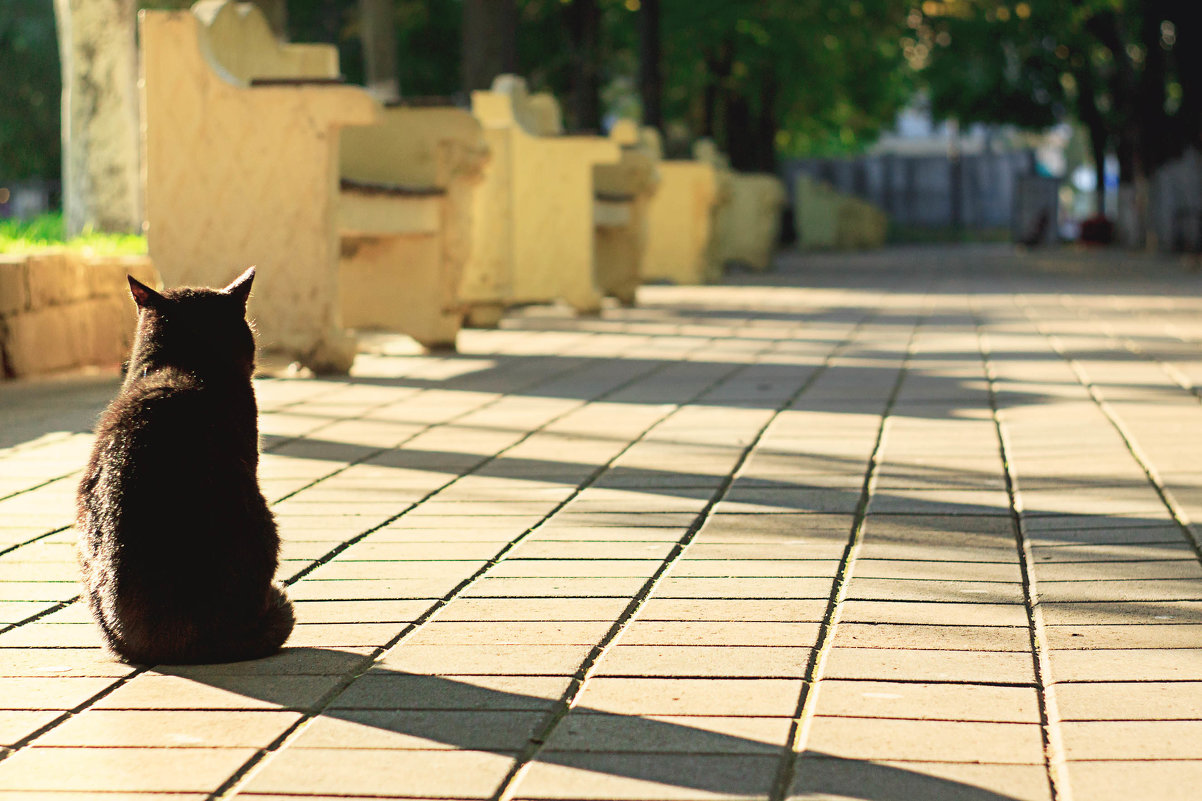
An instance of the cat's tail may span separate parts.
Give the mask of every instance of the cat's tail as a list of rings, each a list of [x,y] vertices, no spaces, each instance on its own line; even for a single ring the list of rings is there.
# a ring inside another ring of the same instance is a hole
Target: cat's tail
[[[239,661],[263,658],[277,653],[289,637],[295,625],[294,609],[281,586],[273,584],[269,586],[264,611],[261,617],[243,629],[232,633],[216,646],[216,653],[204,661],[224,662]]]

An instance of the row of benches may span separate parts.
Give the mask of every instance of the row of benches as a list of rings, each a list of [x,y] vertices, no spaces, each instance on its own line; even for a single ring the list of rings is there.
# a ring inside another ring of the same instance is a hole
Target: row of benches
[[[253,312],[263,344],[317,371],[345,371],[355,355],[350,328],[403,331],[429,347],[452,346],[461,324],[494,325],[507,305],[562,300],[581,312],[597,312],[605,294],[631,304],[640,281],[665,279],[686,284],[714,279],[727,259],[765,268],[775,242],[783,191],[776,178],[732,173],[712,146],[701,145],[694,160],[664,161],[655,132],[621,121],[606,137],[564,135],[558,105],[549,94],[528,94],[521,78],[500,76],[490,91],[472,93],[470,112],[442,101],[383,105],[361,88],[342,84],[333,46],[278,43],[256,6],[224,0],[203,0],[188,11],[141,12],[143,131],[148,243],[151,259],[167,284],[222,285],[246,264],[258,264]]]

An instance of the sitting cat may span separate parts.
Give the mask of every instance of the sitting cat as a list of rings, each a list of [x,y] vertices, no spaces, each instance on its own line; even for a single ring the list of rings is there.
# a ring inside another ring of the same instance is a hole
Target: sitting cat
[[[244,315],[254,273],[253,267],[223,290],[181,288],[159,293],[129,277],[131,291],[139,309],[134,345],[122,389],[99,420],[95,445],[78,492],[77,526],[85,596],[110,648],[127,661],[143,664],[221,662],[259,658],[278,652],[295,624],[291,603],[273,580],[278,561],[279,538],[274,519],[258,487],[257,407],[251,380],[254,367],[254,338]]]

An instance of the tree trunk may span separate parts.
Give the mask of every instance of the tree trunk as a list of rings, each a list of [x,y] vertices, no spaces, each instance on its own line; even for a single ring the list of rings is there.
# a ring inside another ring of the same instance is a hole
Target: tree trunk
[[[1162,0],[1145,0],[1139,35],[1145,53],[1132,104],[1139,138],[1140,160],[1147,174],[1151,174],[1166,161],[1179,154],[1184,145],[1181,139],[1181,128],[1165,112],[1167,65],[1165,52],[1161,46],[1161,22],[1165,19],[1166,5]]]
[[[131,233],[141,232],[143,215],[139,161],[139,126],[137,90],[136,0],[54,0],[62,71],[62,136],[64,213],[67,236],[74,236],[89,228],[97,231]]]
[[[400,98],[400,87],[397,66],[397,39],[393,0],[359,0],[360,22],[360,36],[364,52],[366,87],[376,97],[385,103]]]
[[[1107,144],[1107,135],[1105,129],[1100,125],[1089,125],[1090,146],[1094,162],[1096,188],[1095,193],[1095,214],[1100,217],[1104,217],[1106,213],[1105,197],[1106,193],[1106,184],[1105,167]]]
[[[774,71],[769,73],[763,82],[763,89],[760,99],[761,104],[756,122],[757,146],[756,170],[763,172],[776,173],[776,139],[779,127],[776,114],[776,104],[779,85]]]
[[[1078,117],[1088,130],[1091,150],[1094,161],[1096,181],[1095,198],[1095,210],[1098,215],[1105,215],[1105,160],[1109,142],[1109,133],[1106,122],[1097,105],[1096,98],[1097,89],[1091,65],[1087,63],[1076,75],[1079,90],[1078,95]]]
[[[662,130],[662,81],[659,0],[643,0],[638,16],[639,36],[639,88],[642,107],[642,124]]]
[[[517,57],[517,42],[518,12],[515,0],[464,0],[463,5],[462,73],[464,90],[468,92],[490,88],[495,77],[500,74],[518,72]]]
[[[1173,11],[1173,19],[1176,30],[1176,41],[1173,54],[1177,64],[1177,77],[1182,89],[1181,103],[1177,115],[1181,121],[1182,133],[1186,144],[1196,148],[1202,145],[1202,10],[1194,2],[1178,2]]]
[[[719,145],[721,150],[727,146],[727,117],[729,101],[728,81],[733,67],[734,56],[732,39],[728,38],[714,50],[707,52],[704,57],[706,65],[707,82],[703,94],[703,115],[701,136],[714,139]]]
[[[754,171],[758,169],[756,159],[758,144],[749,102],[747,98],[741,94],[728,94],[726,105],[726,134],[725,141],[720,143],[721,149],[725,150],[732,168],[739,171]]]
[[[578,130],[599,130],[601,126],[599,42],[600,16],[597,0],[573,0],[568,9],[568,26],[573,48],[572,58],[571,97],[570,111],[572,128]]]

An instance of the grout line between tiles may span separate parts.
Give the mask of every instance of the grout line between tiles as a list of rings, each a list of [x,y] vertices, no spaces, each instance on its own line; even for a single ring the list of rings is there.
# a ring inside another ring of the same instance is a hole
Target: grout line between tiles
[[[618,459],[662,422],[687,405],[688,401],[673,405],[603,465],[598,466],[571,494],[561,501],[539,522],[506,544],[476,571],[435,602],[420,616],[384,645],[377,648],[361,668],[351,673],[316,704],[314,708],[249,760],[210,795],[211,799],[225,798],[237,793],[240,787],[252,777],[256,768],[273,754],[283,749],[296,737],[353,682],[365,673],[389,651],[422,627],[465,590],[485,576],[487,572],[598,478]],[[549,425],[574,413],[585,406],[627,388],[676,363],[672,361],[662,361],[589,400],[548,420],[496,454],[482,461],[435,491],[433,495],[479,469]],[[745,368],[747,364],[737,364],[697,393],[695,397],[701,397],[713,386]],[[701,351],[713,339],[707,339],[689,352]],[[368,535],[370,531],[356,537],[355,542]],[[382,528],[386,523],[371,530]]]
[[[1049,680],[1052,675],[1048,650],[1049,641],[1034,575],[1035,560],[1030,541],[1025,532],[1009,442],[998,401],[997,378],[991,358],[992,353],[982,317],[974,296],[972,302],[979,352],[986,376],[989,392],[989,400],[1011,506],[1011,519],[1022,578],[1025,605],[1030,627],[1030,642],[1041,723],[1040,728],[1051,801],[1071,801],[1072,796],[1059,708],[1054,688]]]
[[[826,611],[821,622],[817,638],[805,671],[800,694],[784,750],[784,754],[769,797],[770,801],[783,801],[788,798],[815,718],[819,687],[830,653],[834,648],[834,640],[862,539],[864,526],[879,467],[889,419],[907,375],[916,339],[925,315],[919,315],[910,331],[904,355],[899,364],[897,375],[882,408],[875,440],[867,464],[864,479],[846,544],[836,572]]]

